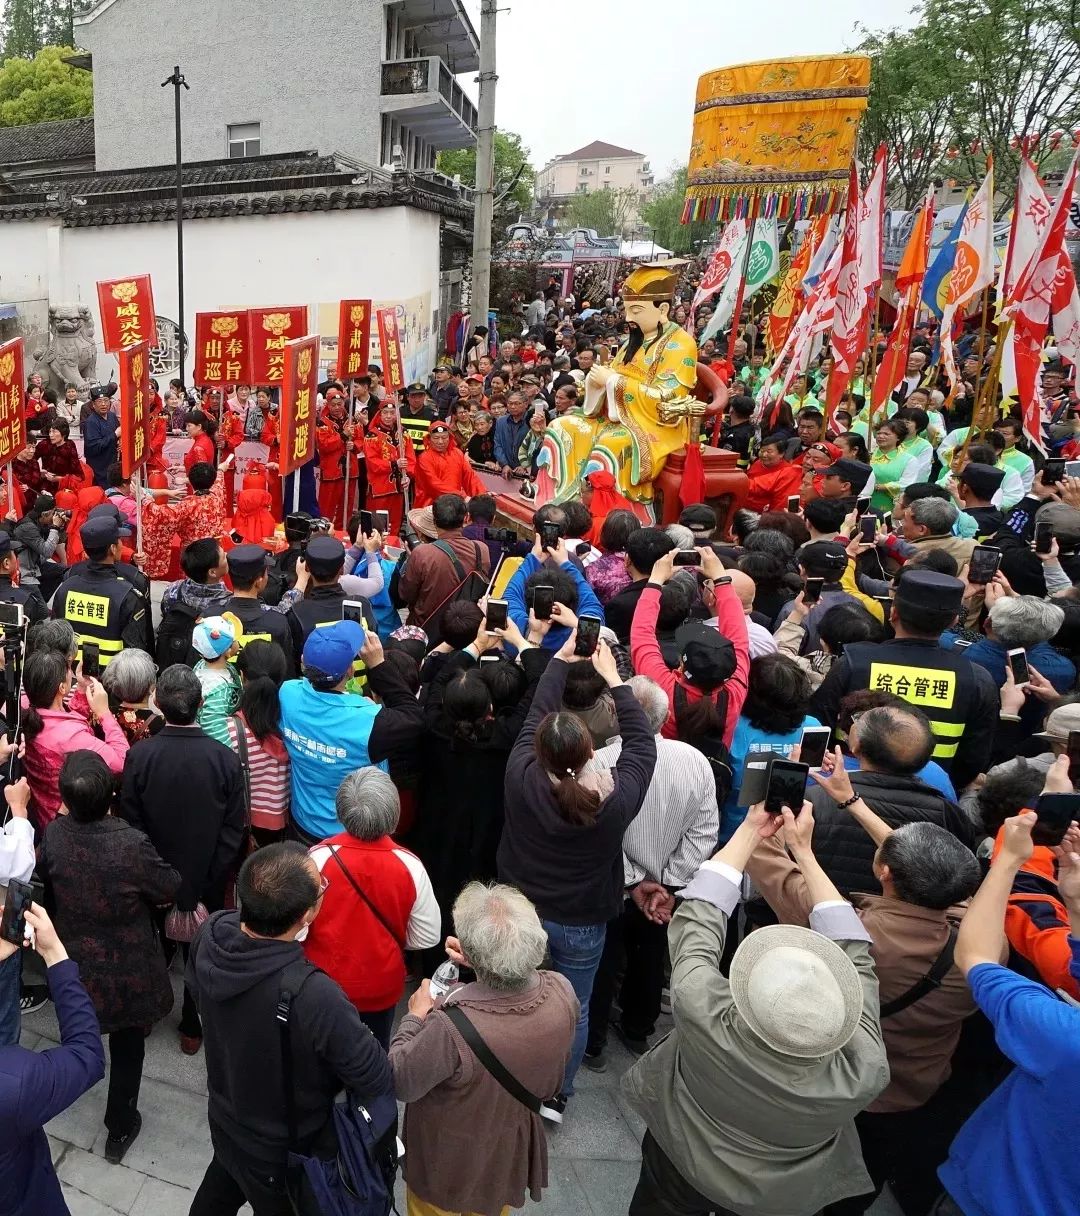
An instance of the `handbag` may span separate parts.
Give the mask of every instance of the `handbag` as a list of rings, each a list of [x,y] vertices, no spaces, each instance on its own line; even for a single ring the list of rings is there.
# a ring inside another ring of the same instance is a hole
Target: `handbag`
[[[332,1118],[338,1146],[336,1157],[325,1159],[298,1153],[293,1063],[289,1025],[291,1006],[307,979],[319,969],[300,959],[284,968],[276,1014],[279,1031],[289,1152],[286,1173],[286,1191],[295,1216],[386,1216],[395,1210],[393,1196],[397,1167],[397,1104],[392,1092],[363,1100],[347,1090],[345,1099],[334,1105]]]
[[[164,927],[165,936],[170,940],[177,943],[190,944],[200,927],[208,920],[209,914],[205,905],[200,901],[194,910],[184,911],[175,904],[171,907],[165,918]]]

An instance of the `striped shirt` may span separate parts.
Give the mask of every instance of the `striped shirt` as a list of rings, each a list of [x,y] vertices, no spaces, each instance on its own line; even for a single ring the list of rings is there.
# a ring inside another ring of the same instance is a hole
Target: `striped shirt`
[[[716,851],[719,829],[719,815],[715,785],[709,762],[700,751],[688,744],[656,735],[657,754],[655,768],[640,811],[628,827],[623,837],[624,879],[628,888],[648,877],[676,890],[686,885],[704,861]],[[613,770],[621,751],[621,737],[596,751],[589,766]]]
[[[269,747],[259,742],[251,730],[239,715],[226,718],[230,748],[239,755],[237,732],[242,727],[247,747],[247,780],[250,793],[249,820],[252,827],[273,831],[284,829],[290,804],[290,760],[282,742],[271,736],[266,741]]]

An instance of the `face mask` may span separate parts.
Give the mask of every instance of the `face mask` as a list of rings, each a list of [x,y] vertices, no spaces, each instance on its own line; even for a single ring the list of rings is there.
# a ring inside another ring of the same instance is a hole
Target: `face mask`
[[[309,931],[309,924],[305,924],[297,934],[294,940],[297,942],[302,942],[307,939]]]

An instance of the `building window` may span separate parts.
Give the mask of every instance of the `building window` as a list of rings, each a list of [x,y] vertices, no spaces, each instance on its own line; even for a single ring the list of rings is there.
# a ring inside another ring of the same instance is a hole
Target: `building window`
[[[577,187],[577,193],[587,193],[588,189],[587,183],[580,183]]]
[[[260,123],[230,124],[227,129],[228,135],[228,158],[240,158],[257,156],[261,155],[261,146]]]
[[[610,175],[611,171],[611,166],[605,166],[604,169],[604,174],[606,175]]]

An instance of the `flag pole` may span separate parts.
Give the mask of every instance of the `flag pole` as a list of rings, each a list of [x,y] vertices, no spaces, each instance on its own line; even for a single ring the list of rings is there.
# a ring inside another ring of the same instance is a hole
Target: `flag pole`
[[[352,395],[353,389],[353,381],[351,377],[347,383],[347,398],[346,425],[348,429],[348,434],[343,436],[345,442],[344,467],[343,530],[347,530],[348,521],[350,514],[349,488],[351,459],[353,454],[349,450],[348,445],[352,440],[352,433],[354,428]]]
[[[869,457],[873,451],[875,428],[875,413],[873,405],[873,386],[876,373],[877,333],[880,326],[881,300],[881,285],[879,284],[876,290],[875,304],[867,353],[867,373],[864,377],[864,387],[866,394],[864,405],[867,409],[867,452]],[[885,407],[887,416],[887,401]]]
[[[740,274],[729,337],[728,362],[732,369],[732,375],[734,379],[734,347],[740,322],[742,306],[744,302],[746,281],[758,211],[758,200],[756,196],[751,202],[745,249],[740,270]]]
[[[144,485],[143,465],[137,470],[136,515],[136,545],[138,554],[143,554],[143,507]]]
[[[965,456],[978,431],[991,429],[988,420],[997,406],[996,397],[1007,336],[1011,321],[1005,321],[999,329],[998,340],[990,367],[978,393],[968,433],[960,450],[960,456]]]

